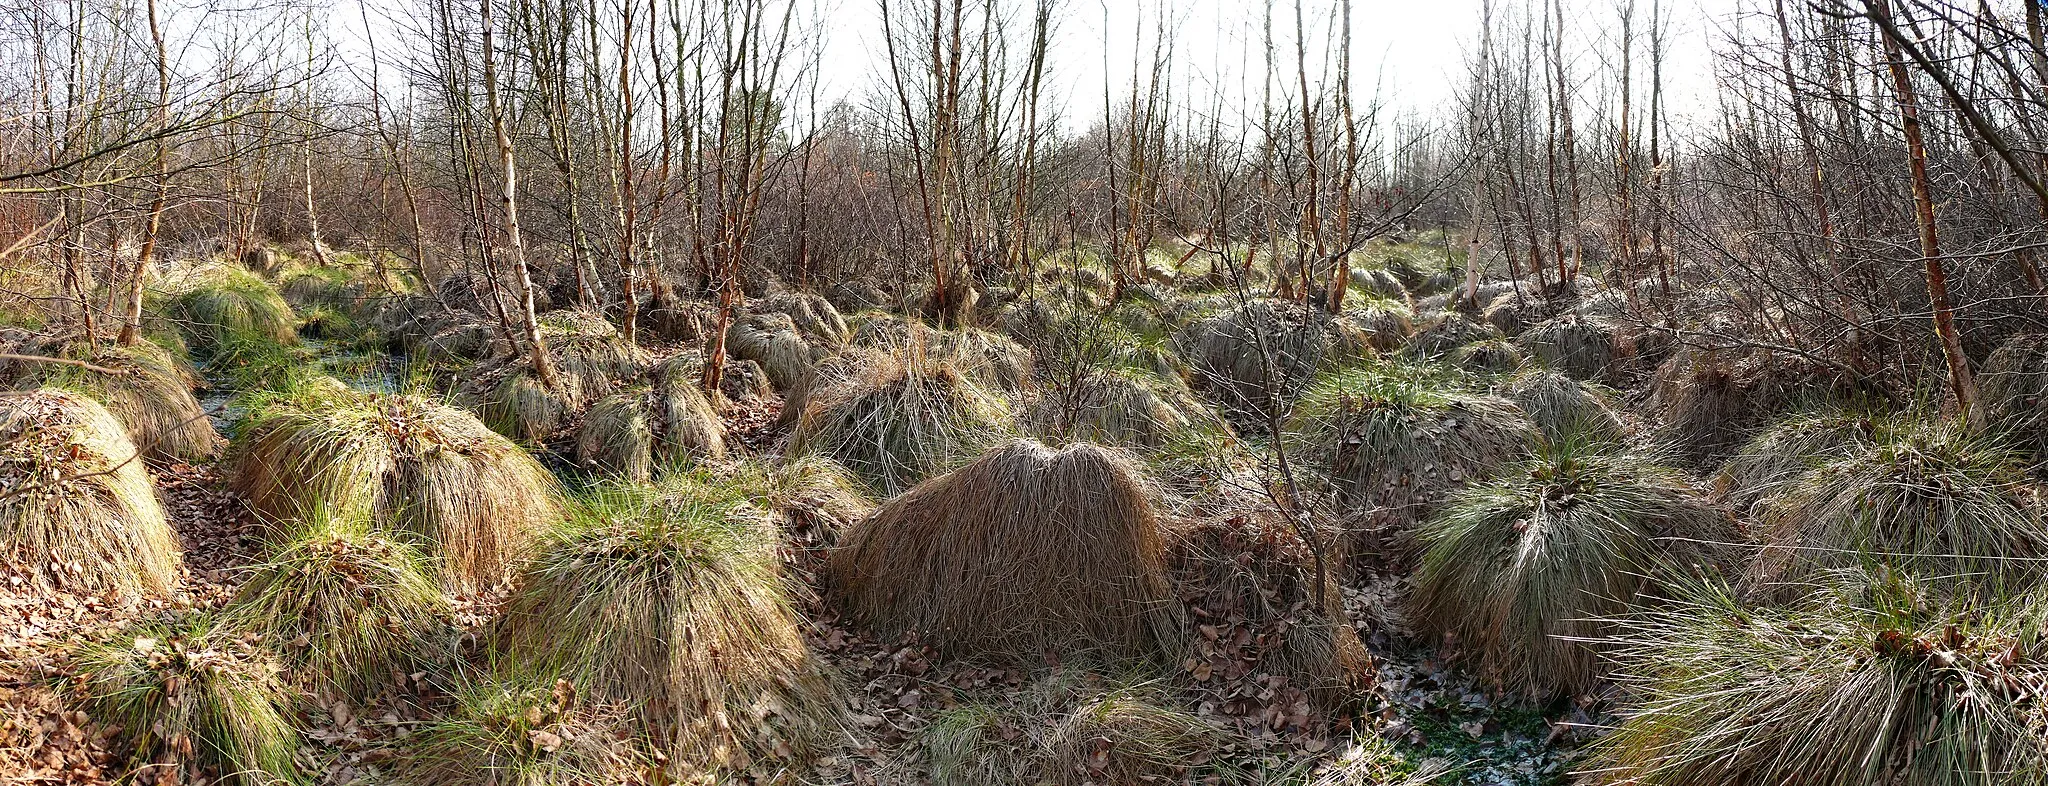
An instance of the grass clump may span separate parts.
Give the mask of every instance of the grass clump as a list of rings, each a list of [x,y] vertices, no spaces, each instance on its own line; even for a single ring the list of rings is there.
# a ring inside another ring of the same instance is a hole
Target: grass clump
[[[154,771],[158,782],[226,782],[249,786],[311,783],[294,760],[300,737],[289,718],[291,700],[274,663],[231,628],[203,615],[142,624],[110,639],[85,646],[77,656],[78,689],[94,719],[123,730],[134,771]]]
[[[148,474],[120,423],[103,406],[75,392],[46,389],[21,393],[0,393],[0,489],[0,545],[9,561],[22,567],[39,585],[79,592],[110,595],[132,603],[145,594],[167,594],[174,586],[180,561],[176,536],[168,524]]]
[[[1261,419],[1294,400],[1329,353],[1333,343],[1327,315],[1314,307],[1280,300],[1252,300],[1194,323],[1175,335],[1175,349],[1188,366],[1192,385],[1234,416]]]
[[[1533,325],[1521,334],[1516,340],[1535,360],[1580,380],[1612,380],[1617,370],[1616,364],[1625,358],[1626,351],[1617,338],[1616,330],[1604,320],[1584,318],[1570,313]]]
[[[650,384],[628,387],[596,402],[586,415],[576,440],[576,458],[583,467],[632,480],[649,480],[659,467],[671,466],[693,457],[715,459],[725,454],[724,428],[711,401],[696,387],[694,375],[682,364],[664,364],[658,368]]]
[[[790,454],[814,453],[833,459],[863,479],[878,495],[894,495],[978,452],[1012,431],[1010,404],[1001,397],[971,382],[954,368],[915,355],[880,357],[860,372],[808,394],[789,439]]]
[[[1980,371],[1981,398],[1986,420],[2010,435],[2017,444],[2034,453],[2038,459],[2048,460],[2048,334],[2028,333],[2011,337],[1989,357]]]
[[[1451,364],[1478,374],[1500,375],[1511,374],[1523,369],[1528,363],[1514,343],[1505,339],[1487,339],[1466,344],[1452,351],[1447,359]]]
[[[1749,441],[1741,450],[1724,462],[1713,478],[1716,489],[1730,505],[1739,511],[1751,511],[1761,503],[1779,496],[1815,469],[1869,448],[1879,436],[1879,423],[1866,415],[1843,410],[1830,409],[1791,416],[1779,421]]]
[[[490,641],[495,651],[564,675],[597,701],[623,704],[673,764],[688,771],[746,768],[756,761],[800,755],[814,748],[831,728],[837,705],[833,684],[804,644],[801,621],[791,603],[796,588],[781,576],[775,536],[761,511],[725,488],[684,478],[659,487],[620,485],[599,488],[523,569],[520,592],[512,598]]]
[[[1944,422],[1907,422],[1884,430],[1869,444],[1819,466],[1765,504],[1761,519],[1765,547],[1752,576],[1760,588],[1807,581],[1820,573],[1844,568],[1881,566],[1919,576],[1939,577],[1998,590],[2018,590],[2039,583],[2048,549],[2048,521],[2043,520],[2040,495],[2019,455],[1997,442]]]
[[[1157,683],[1109,679],[1071,672],[1054,672],[1026,688],[1018,698],[1006,704],[972,703],[940,713],[919,737],[931,766],[931,782],[937,786],[980,786],[984,784],[1027,783],[1056,786],[1188,782],[1195,773],[1215,769],[1208,761],[1228,739],[1221,729],[1188,712],[1172,706]]]
[[[1158,657],[1176,648],[1178,622],[1171,612],[1159,522],[1146,481],[1129,458],[1084,442],[1059,451],[1022,439],[996,449],[960,469],[924,483],[883,505],[874,515],[848,532],[830,556],[829,583],[849,615],[892,636],[912,632],[944,651],[1034,663],[1050,652],[1132,661]]]
[[[1635,614],[1613,639],[1616,678],[1625,690],[1619,726],[1593,744],[1586,770],[1609,782],[1710,786],[1793,783],[1832,786],[1884,783],[1905,786],[2000,786],[2039,783],[2048,777],[2048,743],[2040,731],[2044,721],[2037,697],[2048,686],[2039,598],[1982,608],[1959,607],[1913,581],[1852,576],[1835,576],[1800,602],[1783,608],[1751,609],[1724,585],[1704,581],[1678,589],[1672,601]]]
[[[1222,422],[1178,382],[1138,371],[1111,368],[1085,372],[1069,384],[1057,386],[1038,397],[1026,415],[1026,420],[1045,432],[1075,439],[1098,441],[1111,444],[1152,448],[1160,447],[1187,430],[1206,426],[1223,427]]]
[[[1501,334],[1490,326],[1476,321],[1457,311],[1440,309],[1432,310],[1418,307],[1418,311],[1428,315],[1417,319],[1421,326],[1408,343],[1405,351],[1412,359],[1424,361],[1438,360],[1448,357],[1458,349],[1472,343],[1503,338]]]
[[[115,374],[64,364],[13,361],[3,371],[17,389],[59,388],[76,391],[97,400],[120,421],[146,458],[158,461],[205,461],[217,456],[225,444],[192,392],[198,381],[188,365],[163,346],[147,340],[132,346],[104,345],[92,346],[81,340],[49,340],[28,348],[28,353],[80,360],[122,372]]]
[[[1302,399],[1288,428],[1288,438],[1307,464],[1326,475],[1342,504],[1365,511],[1362,531],[1351,533],[1352,556],[1383,552],[1396,556],[1411,549],[1406,540],[1413,523],[1427,517],[1445,492],[1485,474],[1498,465],[1523,457],[1537,440],[1537,431],[1520,409],[1505,399],[1466,391],[1463,380],[1430,367],[1393,363],[1376,363],[1338,371],[1319,380]]]
[[[455,688],[452,709],[440,718],[423,725],[403,742],[396,772],[402,782],[419,786],[550,786],[631,782],[645,764],[631,748],[625,715],[618,707],[587,701],[570,681],[514,678],[470,678]]]
[[[555,435],[565,422],[611,392],[620,383],[640,376],[647,365],[647,353],[625,342],[617,329],[600,315],[587,311],[554,311],[540,317],[540,328],[556,377],[554,386],[545,385],[532,369],[526,350],[498,341],[487,351],[495,360],[487,361],[465,388],[465,398],[491,428],[512,438],[536,444]]]
[[[1593,620],[1626,613],[1638,596],[1655,592],[1669,576],[1720,570],[1724,547],[1709,545],[1733,540],[1733,525],[1688,484],[1682,474],[1632,455],[1600,453],[1579,444],[1549,444],[1534,460],[1502,469],[1499,479],[1459,491],[1418,533],[1426,550],[1414,583],[1418,622],[1446,638],[1477,662],[1481,671],[1504,685],[1538,694],[1578,694],[1590,691],[1603,673],[1595,652],[1580,641],[1602,631]]]
[[[1555,441],[1573,438],[1618,443],[1626,436],[1627,427],[1620,415],[1610,406],[1607,392],[1602,388],[1576,380],[1558,371],[1537,368],[1526,370],[1510,378],[1496,388],[1500,395],[1520,407],[1548,440]]]
[[[414,665],[436,662],[440,653],[437,638],[451,618],[454,609],[426,568],[424,558],[409,545],[372,530],[367,523],[318,514],[298,537],[282,546],[249,573],[227,613],[240,629],[257,632],[280,649],[289,665],[303,673],[309,683],[329,692],[360,696]]]
[[[340,387],[310,387],[256,403],[242,424],[230,472],[230,484],[260,516],[277,523],[312,520],[323,512],[345,518],[366,517],[375,528],[396,533],[426,551],[445,587],[467,593],[495,584],[537,533],[560,518],[559,483],[528,454],[469,415],[423,397],[361,393]]]
[[[212,270],[176,298],[174,314],[193,346],[206,353],[235,342],[255,340],[283,344],[293,343],[296,337],[297,316],[276,289],[254,273],[229,267]]]
[[[777,390],[790,391],[804,384],[818,361],[832,353],[830,348],[807,339],[789,314],[778,312],[751,313],[733,321],[727,329],[725,349],[734,359],[754,361],[759,364]]]

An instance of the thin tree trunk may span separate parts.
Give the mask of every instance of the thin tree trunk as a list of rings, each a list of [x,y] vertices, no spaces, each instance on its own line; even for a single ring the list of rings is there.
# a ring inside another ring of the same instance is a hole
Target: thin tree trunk
[[[504,214],[505,230],[519,290],[521,327],[532,367],[540,384],[552,390],[560,390],[560,385],[538,325],[534,282],[529,268],[518,215],[516,158],[497,84],[495,44],[491,0],[478,0],[482,27],[482,52],[486,100],[502,174],[501,202]]]

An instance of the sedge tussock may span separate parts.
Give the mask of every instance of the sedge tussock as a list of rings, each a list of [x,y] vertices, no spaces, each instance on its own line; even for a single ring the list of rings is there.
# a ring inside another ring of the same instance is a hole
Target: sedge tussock
[[[1235,416],[1260,418],[1292,401],[1330,351],[1333,343],[1327,315],[1314,307],[1280,300],[1254,300],[1191,324],[1175,336],[1175,348],[1188,365],[1192,385]]]
[[[1160,684],[1063,670],[1043,676],[1006,703],[967,703],[942,712],[919,734],[934,786],[989,786],[1024,783],[1058,786],[1184,782],[1214,769],[1204,766],[1229,738],[1223,730],[1172,704]]]
[[[1567,314],[1537,324],[1523,332],[1517,339],[1517,343],[1539,362],[1581,380],[1612,380],[1617,370],[1616,364],[1627,358],[1627,348],[1618,340],[1616,329],[1604,321]]]
[[[1487,339],[1466,344],[1452,351],[1447,360],[1452,364],[1478,374],[1500,375],[1511,374],[1524,368],[1529,363],[1514,343],[1505,339]]]
[[[1873,442],[1814,469],[1764,504],[1760,519],[1764,548],[1750,575],[1754,588],[1770,592],[1783,583],[1799,583],[1827,570],[1878,565],[1916,575],[1947,578],[1955,587],[1984,587],[1996,592],[2022,590],[2040,582],[2048,552],[2048,520],[2043,517],[2041,489],[2034,484],[2020,455],[1996,441],[1943,421],[1904,422],[1882,431]]]
[[[1502,469],[1498,479],[1458,491],[1418,532],[1426,551],[1415,578],[1416,621],[1463,651],[1488,676],[1509,687],[1543,695],[1589,692],[1603,674],[1595,652],[1581,641],[1602,632],[1595,620],[1623,615],[1642,594],[1654,594],[1666,578],[1696,572],[1718,573],[1728,556],[1719,544],[1734,541],[1734,524],[1688,484],[1682,474],[1633,455],[1600,453],[1587,445],[1565,443],[1546,446],[1534,460]]]
[[[725,348],[734,359],[754,361],[761,366],[776,389],[786,391],[799,387],[807,380],[817,362],[832,352],[829,348],[806,339],[788,313],[771,312],[749,314],[733,321],[727,329]]]
[[[2011,436],[2017,444],[2033,452],[2039,460],[2048,460],[2048,334],[2028,333],[2014,336],[2001,345],[1985,362],[1978,376],[1981,386],[1981,401],[1987,421]]]
[[[342,519],[322,512],[296,537],[250,571],[225,615],[240,629],[259,633],[285,656],[289,665],[322,690],[343,695],[364,695],[415,665],[433,664],[441,653],[438,640],[453,619],[453,608],[414,547],[372,530],[366,521]]]
[[[1536,367],[1515,375],[1497,387],[1498,393],[1521,408],[1548,440],[1557,441],[1572,438],[1590,439],[1618,443],[1627,435],[1627,425],[1609,403],[1609,392],[1591,384],[1575,380],[1561,372]]]
[[[9,561],[22,567],[38,584],[83,593],[106,593],[131,604],[145,595],[163,595],[174,587],[180,562],[177,537],[168,524],[149,475],[121,424],[99,403],[74,392],[48,389],[19,393],[0,393],[0,489],[0,547]]]
[[[1177,649],[1178,629],[1164,572],[1163,541],[1149,486],[1133,461],[1112,450],[1080,442],[1060,451],[1021,439],[991,451],[962,468],[923,483],[892,500],[846,534],[828,559],[829,584],[844,610],[890,637],[913,633],[944,651],[1032,663],[1049,653],[1101,656],[1113,660],[1156,659]]]
[[[762,511],[720,486],[687,479],[660,486],[614,485],[599,487],[523,568],[519,589],[490,638],[495,651],[564,675],[595,700],[624,704],[675,766],[691,770],[744,769],[756,761],[795,758],[810,752],[833,728],[838,701],[832,680],[806,646],[791,596],[798,590],[780,574],[776,535]]]
[[[213,618],[197,615],[142,624],[82,649],[77,658],[78,689],[95,719],[123,730],[134,770],[155,773],[158,782],[226,782],[246,786],[311,783],[295,761],[300,735],[290,720],[291,694],[279,680],[277,666],[235,630]]]
[[[425,723],[404,740],[395,771],[400,781],[415,786],[561,786],[565,784],[615,784],[636,782],[646,768],[645,757],[634,750],[626,718],[620,707],[586,699],[573,682],[559,679],[550,684],[540,678],[512,677],[468,677],[453,690],[452,708],[440,718]]]
[[[297,318],[291,307],[267,281],[247,271],[224,267],[210,271],[177,297],[175,314],[194,345],[206,352],[236,341],[254,340],[283,344],[295,342]]]
[[[628,387],[596,402],[586,415],[576,440],[576,458],[583,467],[631,480],[644,481],[652,478],[658,468],[675,465],[692,458],[718,459],[725,454],[724,428],[710,400],[696,387],[693,375],[657,373],[651,384]]]
[[[488,351],[496,360],[487,362],[464,388],[464,398],[495,431],[532,444],[551,438],[565,422],[611,392],[620,383],[640,376],[649,363],[646,352],[625,342],[615,327],[598,314],[571,310],[542,314],[539,324],[556,377],[556,386],[544,385],[533,370],[526,350],[506,344]]]
[[[1111,368],[1091,370],[1070,384],[1042,393],[1028,410],[1024,419],[1041,431],[1074,439],[1137,447],[1161,447],[1179,433],[1200,426],[1223,427],[1221,421],[1177,382],[1137,371]]]
[[[119,420],[147,458],[157,461],[205,461],[217,456],[225,444],[192,392],[198,381],[190,368],[170,351],[150,340],[131,347],[110,345],[90,346],[84,341],[53,340],[28,349],[30,353],[85,361],[124,372],[115,375],[64,364],[32,362],[12,362],[2,371],[16,389],[59,388],[77,391],[98,401]]]
[[[977,454],[1012,431],[1010,404],[1005,399],[974,384],[956,370],[929,357],[914,354],[880,357],[858,374],[809,393],[789,438],[790,455],[813,453],[833,459],[863,479],[877,494],[892,495]]]
[[[365,516],[378,528],[399,534],[428,553],[443,584],[456,592],[470,592],[495,584],[537,533],[560,518],[559,481],[530,455],[471,416],[423,397],[361,393],[345,389],[309,388],[255,405],[243,422],[232,461],[230,483],[258,515],[277,523],[310,520],[323,511],[346,518]]]
[[[1797,603],[1775,608],[1751,608],[1726,586],[1705,580],[1673,590],[1672,599],[1626,618],[1609,641],[1622,694],[1619,725],[1592,745],[1582,772],[1599,782],[1710,786],[1765,784],[1944,786],[2015,786],[2048,781],[2048,744],[2038,697],[2048,686],[2040,597],[1985,607],[1961,606],[1898,576],[1832,575]]]
[[[1419,329],[1407,344],[1406,352],[1411,358],[1421,361],[1438,360],[1449,356],[1460,347],[1476,342],[1502,338],[1499,332],[1488,325],[1475,321],[1459,312],[1440,308],[1430,309],[1417,305]]]
[[[1871,446],[1878,436],[1879,424],[1868,416],[1848,411],[1827,410],[1791,416],[1781,420],[1752,439],[1737,453],[1724,462],[1714,477],[1717,490],[1735,510],[1747,512],[1753,510],[1758,504],[1778,496],[1813,470]]]
[[[822,295],[792,292],[781,294],[750,304],[749,310],[756,313],[780,313],[788,316],[799,333],[812,342],[828,346],[842,346],[851,338],[851,330],[839,310]]]
[[[1427,367],[1393,363],[1378,363],[1342,370],[1319,379],[1304,396],[1289,425],[1287,437],[1306,464],[1327,476],[1342,503],[1365,511],[1366,526],[1350,538],[1350,556],[1362,558],[1376,555],[1397,558],[1412,547],[1407,542],[1413,523],[1429,516],[1446,492],[1481,477],[1500,464],[1522,458],[1539,435],[1520,408],[1503,398],[1467,392],[1464,381]]]

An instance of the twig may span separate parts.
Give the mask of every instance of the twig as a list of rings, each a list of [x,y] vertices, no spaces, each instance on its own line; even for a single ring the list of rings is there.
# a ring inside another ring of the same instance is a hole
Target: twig
[[[40,355],[30,355],[7,353],[0,353],[0,360],[11,361],[41,362],[73,366],[104,374],[120,376],[133,375],[139,373],[140,369],[119,369],[95,364],[87,361]]]

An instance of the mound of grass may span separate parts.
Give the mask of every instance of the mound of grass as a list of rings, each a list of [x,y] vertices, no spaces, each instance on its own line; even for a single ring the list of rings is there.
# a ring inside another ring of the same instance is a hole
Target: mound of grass
[[[1175,336],[1175,348],[1188,365],[1193,389],[1207,395],[1234,416],[1261,420],[1293,401],[1331,350],[1332,340],[1328,317],[1320,309],[1280,300],[1253,300],[1194,323]]]
[[[1039,680],[1009,704],[968,703],[943,712],[919,736],[931,766],[930,779],[935,786],[974,786],[1004,783],[1047,784],[1051,786],[1191,782],[1203,763],[1228,740],[1225,732],[1194,715],[1170,705],[1164,691],[1156,684],[1127,680],[1109,680],[1060,671]]]
[[[1606,391],[1553,370],[1539,368],[1525,370],[1496,387],[1498,393],[1521,408],[1547,439],[1553,441],[1573,439],[1618,443],[1625,437],[1627,429],[1621,417],[1610,405]]]
[[[790,454],[815,453],[832,459],[857,474],[879,495],[894,495],[958,462],[968,459],[1012,431],[1008,401],[977,386],[952,367],[915,355],[880,357],[852,377],[830,383],[808,395],[789,438]]]
[[[1685,347],[1659,365],[1654,375],[1647,409],[1660,422],[1659,437],[1694,464],[1711,467],[1729,456],[1782,412],[1802,406],[1809,407],[1838,400],[1845,389],[1838,372],[1799,357],[1761,350]]]
[[[1057,386],[1038,397],[1024,418],[1041,432],[1073,440],[1086,440],[1124,446],[1161,447],[1179,433],[1197,427],[1225,428],[1219,419],[1177,382],[1136,371],[1098,368],[1067,385]]]
[[[366,287],[353,270],[333,267],[304,267],[282,276],[278,290],[280,295],[289,303],[301,309],[323,307],[346,312],[353,309],[357,302],[366,292]]]
[[[1733,524],[1690,487],[1682,474],[1631,455],[1598,453],[1580,444],[1552,443],[1533,460],[1502,469],[1498,479],[1458,491],[1418,533],[1426,552],[1415,577],[1416,621],[1464,651],[1486,675],[1509,687],[1538,694],[1576,695],[1591,690],[1603,673],[1596,653],[1580,641],[1603,632],[1595,620],[1625,613],[1640,595],[1655,593],[1670,576],[1721,570],[1725,548],[1705,544],[1733,542]]]
[[[1487,339],[1466,344],[1452,351],[1447,359],[1451,364],[1478,374],[1497,375],[1511,374],[1523,369],[1528,363],[1514,343],[1505,339]]]
[[[1031,663],[1052,652],[1128,661],[1161,657],[1177,648],[1178,629],[1164,572],[1162,535],[1149,488],[1134,462],[1113,451],[1082,442],[1059,451],[1022,439],[996,449],[960,469],[925,482],[883,505],[874,515],[848,532],[830,556],[829,583],[847,613],[891,637],[911,632],[944,651]]]
[[[1870,444],[1819,466],[1765,503],[1761,518],[1765,546],[1751,576],[1758,588],[1775,592],[1841,568],[1883,566],[1915,576],[1942,577],[1955,587],[1982,586],[1995,591],[2019,591],[2040,582],[2048,552],[2048,521],[2043,518],[2040,495],[2019,455],[1998,443],[1943,422],[1907,422],[1881,431]]]
[[[726,350],[733,358],[754,361],[766,371],[770,381],[777,390],[788,391],[804,384],[817,362],[832,353],[830,348],[807,340],[790,315],[776,312],[750,314],[732,322],[726,333]]]
[[[673,764],[692,770],[743,769],[755,760],[793,757],[811,751],[831,729],[837,705],[831,680],[803,642],[801,621],[792,605],[794,586],[781,577],[774,533],[759,509],[716,486],[697,485],[686,478],[663,487],[607,486],[596,490],[523,569],[520,585],[490,639],[495,651],[567,676],[593,699],[625,705]]]
[[[587,468],[641,482],[651,478],[659,467],[671,466],[693,457],[715,459],[725,454],[724,427],[711,402],[697,387],[691,363],[658,366],[649,384],[626,388],[595,403],[586,415],[576,441],[576,460]]]
[[[822,295],[792,292],[776,295],[751,304],[748,309],[755,313],[778,313],[787,315],[800,333],[808,340],[821,345],[834,347],[844,345],[852,335],[846,321],[837,308]]]
[[[268,282],[250,272],[228,267],[213,269],[176,297],[174,315],[193,346],[205,353],[235,342],[252,340],[288,345],[295,340],[298,320],[291,307]]]
[[[231,628],[203,615],[138,625],[113,638],[85,646],[77,657],[78,688],[93,718],[121,730],[135,770],[153,771],[158,782],[222,782],[250,786],[312,783],[295,761],[300,735],[289,719],[291,699],[272,662]]]
[[[1419,305],[1417,309],[1420,328],[1408,343],[1406,351],[1411,358],[1425,361],[1446,358],[1462,347],[1473,343],[1503,338],[1501,334],[1490,326],[1476,321],[1456,311],[1425,308]]]
[[[2005,342],[1986,360],[1978,376],[1985,419],[2010,436],[2019,445],[2031,451],[2040,459],[2048,460],[2048,334],[2030,333],[2016,335]]]
[[[402,782],[419,786],[546,786],[632,782],[646,763],[631,747],[626,719],[620,708],[584,700],[570,681],[488,677],[467,679],[453,691],[452,708],[442,717],[424,724],[404,740],[395,770]]]
[[[136,449],[118,421],[100,404],[74,392],[47,389],[29,392],[0,394],[0,489],[0,551],[41,585],[85,593],[108,594],[130,603],[147,594],[166,594],[175,586],[179,564],[178,543]]]
[[[1412,547],[1406,541],[1413,523],[1429,516],[1444,493],[1466,482],[1474,481],[1501,464],[1524,457],[1539,435],[1525,413],[1505,399],[1466,391],[1463,381],[1429,367],[1390,363],[1378,363],[1339,371],[1319,379],[1304,397],[1288,428],[1288,438],[1306,465],[1326,474],[1343,504],[1363,511],[1363,527],[1348,536],[1351,557],[1400,557]]]
[[[1337,336],[1337,351],[1340,357],[1368,357],[1396,350],[1407,343],[1414,332],[1414,314],[1405,302],[1382,299],[1361,298],[1348,304],[1344,312],[1338,316],[1332,324]]]
[[[444,586],[463,593],[494,585],[540,530],[560,519],[559,484],[535,459],[467,414],[418,396],[370,394],[326,387],[297,391],[254,403],[239,430],[229,481],[257,514],[277,523],[311,520],[323,512],[344,518],[366,516],[377,529],[398,533],[427,552]]]
[[[1880,783],[1907,786],[1987,786],[2041,782],[2048,774],[2048,753],[2037,696],[2048,684],[2048,664],[2043,661],[2041,598],[1987,608],[1962,608],[1910,582],[1837,578],[1799,603],[1778,609],[1746,607],[1727,587],[1703,581],[1674,593],[1674,600],[1631,616],[1609,644],[1616,654],[1615,676],[1625,689],[1619,726],[1593,744],[1586,767],[1605,781],[1703,786],[1791,783],[1838,786]]]
[[[464,388],[464,397],[492,429],[514,439],[537,443],[556,435],[566,421],[613,391],[621,382],[639,377],[649,364],[646,352],[625,342],[618,330],[600,315],[583,311],[556,311],[540,316],[540,327],[556,377],[556,386],[545,385],[535,374],[523,348],[517,349],[499,339],[487,352],[493,359]]]
[[[1409,295],[1407,287],[1402,283],[1399,276],[1384,268],[1354,267],[1349,272],[1350,286],[1370,296],[1398,301],[1406,301]]]
[[[1627,351],[1618,338],[1616,328],[1604,321],[1567,314],[1537,324],[1522,333],[1516,341],[1536,360],[1580,380],[1611,380],[1619,370],[1617,364],[1626,359]]]
[[[281,651],[290,666],[301,673],[309,684],[342,695],[363,695],[415,665],[437,662],[444,643],[437,640],[452,620],[453,608],[426,568],[424,557],[408,545],[373,531],[365,521],[349,521],[322,514],[309,523],[302,533],[251,570],[226,613],[238,629],[257,632]]]
[[[70,365],[38,362],[12,362],[0,371],[16,389],[60,388],[79,392],[98,401],[118,419],[149,460],[202,462],[216,457],[225,445],[192,392],[198,381],[189,367],[168,349],[147,340],[133,346],[102,345],[94,348],[81,341],[53,340],[25,347],[28,353],[80,360],[122,372],[117,375]]]
[[[1750,511],[1760,503],[1778,496],[1815,469],[1868,449],[1875,444],[1881,427],[1877,421],[1863,414],[1831,409],[1791,416],[1781,420],[1751,440],[1736,454],[1723,463],[1714,477],[1715,489],[1738,511]]]

